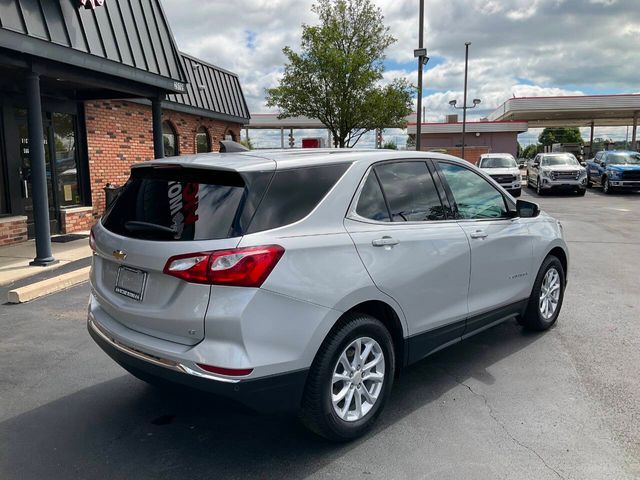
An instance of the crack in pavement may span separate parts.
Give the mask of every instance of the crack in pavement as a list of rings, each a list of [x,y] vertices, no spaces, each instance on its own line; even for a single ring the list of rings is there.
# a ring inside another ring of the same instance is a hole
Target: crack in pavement
[[[504,423],[499,420],[495,414],[485,395],[475,391],[471,386],[458,379],[457,377],[441,367],[436,367],[451,378],[458,384],[466,388],[474,395],[482,399],[490,416],[494,421],[506,434],[514,443],[535,455],[544,465],[547,469],[551,471],[559,478],[563,480],[567,479],[563,476],[557,470],[547,463],[545,459],[534,449],[523,443],[513,436],[504,424]]]

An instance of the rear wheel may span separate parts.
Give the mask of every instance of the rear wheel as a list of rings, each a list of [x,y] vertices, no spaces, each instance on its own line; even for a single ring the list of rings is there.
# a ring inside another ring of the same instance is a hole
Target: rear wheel
[[[395,359],[392,340],[388,331],[382,323],[373,317],[365,314],[348,314],[329,335],[323,343],[312,365],[308,378],[303,398],[300,416],[304,424],[317,434],[334,441],[347,441],[363,435],[374,423],[384,407],[392,387],[395,368]]]
[[[542,331],[551,327],[556,321],[560,312],[564,296],[565,280],[565,273],[561,262],[557,257],[550,255],[545,260],[539,270],[525,313],[519,320],[524,327],[533,330]]]

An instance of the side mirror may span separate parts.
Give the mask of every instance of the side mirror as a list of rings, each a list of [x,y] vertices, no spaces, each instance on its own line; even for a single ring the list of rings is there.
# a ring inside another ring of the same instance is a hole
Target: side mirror
[[[583,161],[581,161],[580,164],[584,167],[588,166],[587,165],[587,162]]]
[[[523,218],[530,218],[537,217],[540,213],[540,209],[537,203],[521,200],[517,200],[516,205],[516,216]]]
[[[535,162],[531,165],[535,168],[537,168],[541,165],[540,164],[539,162]]]

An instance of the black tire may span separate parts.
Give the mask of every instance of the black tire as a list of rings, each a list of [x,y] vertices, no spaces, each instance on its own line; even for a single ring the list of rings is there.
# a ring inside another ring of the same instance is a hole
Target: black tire
[[[609,179],[605,177],[602,181],[602,185],[603,191],[605,194],[612,194],[613,192],[613,188],[610,184]]]
[[[576,192],[577,195],[580,196],[585,196],[586,192],[586,189],[578,189]]]
[[[536,182],[536,192],[538,196],[542,196],[543,195],[543,191],[541,187],[541,182],[540,177],[537,177]]]
[[[562,306],[564,296],[565,284],[565,273],[562,264],[558,258],[550,254],[543,262],[538,272],[530,298],[526,309],[524,315],[518,318],[519,323],[528,329],[538,331],[543,331],[548,329],[556,322]],[[560,289],[558,303],[553,315],[549,318],[544,318],[540,310],[539,304],[542,288],[543,281],[548,271],[553,268],[559,273]]]
[[[533,189],[533,187],[532,183],[528,174],[527,175],[527,188],[532,189]]]
[[[391,391],[395,372],[395,354],[390,333],[380,321],[367,314],[354,313],[345,315],[329,334],[321,346],[311,366],[302,400],[300,419],[313,432],[329,440],[341,442],[352,440],[362,435],[371,428],[382,411]],[[349,344],[360,337],[370,337],[378,343],[384,355],[385,368],[382,388],[370,411],[361,419],[349,422],[341,418],[334,410],[331,399],[331,380],[339,357]]]
[[[512,191],[512,196],[516,198],[517,198],[521,196],[522,190],[520,189]]]
[[[586,188],[591,188],[593,185],[593,183],[592,183],[589,175],[587,171],[586,186]]]

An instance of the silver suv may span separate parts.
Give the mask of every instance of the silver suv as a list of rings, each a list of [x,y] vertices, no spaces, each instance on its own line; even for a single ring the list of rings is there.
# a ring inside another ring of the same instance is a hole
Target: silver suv
[[[92,230],[91,244],[94,251],[88,319],[89,332],[102,349],[132,374],[151,383],[176,383],[217,393],[263,411],[295,408],[312,431],[334,440],[349,440],[367,431],[384,407],[399,369],[500,322],[515,318],[528,329],[545,330],[555,323],[560,311],[567,277],[568,253],[560,223],[543,213],[533,203],[512,199],[486,173],[454,157],[435,153],[333,150],[282,151],[210,154],[169,158],[136,165],[118,198]]]

